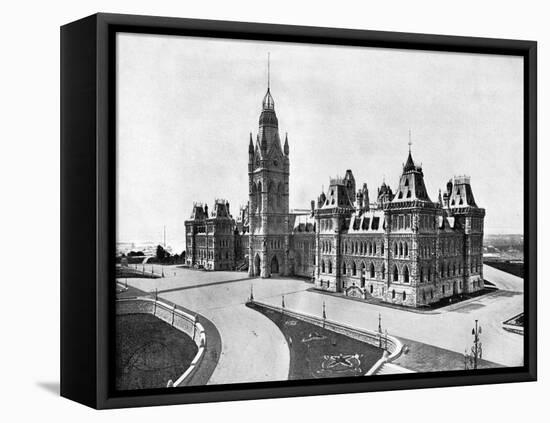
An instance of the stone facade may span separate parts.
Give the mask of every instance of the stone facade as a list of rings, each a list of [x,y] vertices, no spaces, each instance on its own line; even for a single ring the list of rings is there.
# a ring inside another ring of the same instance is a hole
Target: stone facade
[[[485,210],[476,205],[468,177],[455,177],[448,182],[445,194],[439,197],[437,202],[432,202],[426,192],[422,167],[415,165],[410,151],[395,195],[385,183],[378,190],[377,200],[370,204],[366,184],[353,196],[347,195],[353,178],[349,169],[345,178],[331,180],[327,194],[323,193],[319,196],[315,211],[317,246],[316,251],[315,284],[318,289],[342,293],[348,296],[366,299],[373,297],[392,303],[416,307],[433,303],[458,294],[470,293],[483,289],[482,256],[483,225]]]
[[[185,221],[187,265],[199,265],[212,270],[248,268],[249,275],[268,278],[274,275],[293,275],[312,278],[316,288],[363,299],[376,298],[386,302],[416,307],[430,304],[455,295],[483,290],[482,247],[485,210],[475,203],[469,177],[453,177],[447,184],[443,196],[440,191],[436,202],[429,198],[424,182],[423,169],[414,162],[410,150],[395,193],[384,183],[378,188],[376,197],[371,201],[366,183],[358,190],[352,171],[347,169],[344,177],[331,179],[328,190],[311,203],[310,210],[289,211],[289,146],[287,134],[282,147],[273,99],[269,87],[263,100],[256,140],[250,133],[248,172],[249,189],[247,206],[241,209],[237,221],[230,215],[228,202],[217,200],[209,216],[207,206],[195,203],[190,221]]]

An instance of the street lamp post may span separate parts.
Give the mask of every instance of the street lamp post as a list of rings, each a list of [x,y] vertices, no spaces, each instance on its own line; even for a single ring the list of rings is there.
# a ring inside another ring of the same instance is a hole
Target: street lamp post
[[[475,321],[475,326],[472,330],[472,334],[474,338],[472,346],[470,350],[470,354],[465,350],[464,358],[465,362],[465,369],[472,368],[477,370],[478,362],[482,357],[482,344],[480,340],[480,336],[482,332],[482,329],[478,322],[477,318]]]
[[[323,300],[322,309],[323,324],[323,328],[325,327],[326,315],[326,306],[324,301]]]
[[[382,335],[381,318],[381,313],[379,313],[378,326],[378,330],[379,344],[379,348],[383,347],[382,346]]]

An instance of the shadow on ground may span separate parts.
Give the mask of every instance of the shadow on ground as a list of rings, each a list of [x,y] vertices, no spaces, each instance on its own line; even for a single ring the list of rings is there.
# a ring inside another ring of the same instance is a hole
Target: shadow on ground
[[[40,388],[48,392],[57,396],[61,395],[60,394],[60,384],[57,380],[52,382],[37,382],[36,385]]]

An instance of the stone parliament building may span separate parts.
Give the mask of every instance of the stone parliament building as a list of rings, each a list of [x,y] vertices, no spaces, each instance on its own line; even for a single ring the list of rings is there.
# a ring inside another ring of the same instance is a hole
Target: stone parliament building
[[[415,307],[424,306],[458,294],[470,293],[483,289],[482,248],[485,209],[477,207],[468,176],[453,177],[435,202],[430,199],[425,186],[423,168],[414,163],[410,150],[395,192],[383,182],[372,201],[366,183],[358,189],[352,171],[347,169],[344,178],[331,178],[327,192],[322,192],[309,209],[293,211],[289,210],[289,146],[288,135],[281,144],[274,102],[269,87],[263,99],[258,132],[255,141],[250,133],[248,153],[248,204],[240,209],[236,220],[231,216],[229,203],[221,199],[215,200],[212,211],[205,205],[195,202],[190,219],[186,221],[186,265],[212,270],[248,270],[249,276],[267,278],[274,275],[306,277],[313,281],[316,288],[362,299],[376,298],[385,302]]]

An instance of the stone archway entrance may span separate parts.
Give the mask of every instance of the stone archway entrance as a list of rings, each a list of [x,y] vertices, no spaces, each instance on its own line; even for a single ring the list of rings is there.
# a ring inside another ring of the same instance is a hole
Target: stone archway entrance
[[[271,274],[278,274],[279,272],[279,265],[278,260],[276,256],[273,256],[272,260],[271,261]]]
[[[258,254],[256,254],[254,261],[254,270],[253,275],[256,276],[260,276],[261,272],[261,260]]]

